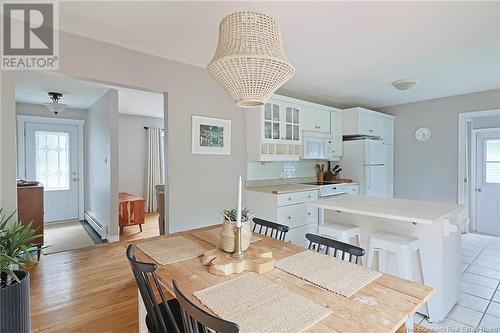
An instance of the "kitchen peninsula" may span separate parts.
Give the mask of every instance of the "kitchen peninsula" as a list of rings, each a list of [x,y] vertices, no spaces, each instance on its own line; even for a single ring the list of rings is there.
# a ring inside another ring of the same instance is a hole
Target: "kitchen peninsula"
[[[409,200],[352,195],[342,195],[325,199],[308,202],[307,206],[320,209],[320,215],[319,223],[338,223],[355,225],[361,228],[360,243],[361,248],[368,249],[369,237],[375,233],[384,231],[416,237],[420,239],[420,261],[416,255],[413,258],[413,266],[414,280],[422,283],[435,289],[435,294],[419,312],[428,315],[430,322],[442,321],[458,299],[460,292],[461,259],[461,248],[460,227],[462,206],[454,204],[438,203]],[[390,255],[387,268],[389,273],[395,272],[391,268],[392,259]]]

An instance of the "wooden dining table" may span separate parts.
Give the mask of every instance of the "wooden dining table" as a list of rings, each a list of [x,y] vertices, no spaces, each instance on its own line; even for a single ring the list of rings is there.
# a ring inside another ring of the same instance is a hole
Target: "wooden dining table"
[[[331,309],[332,313],[305,332],[368,332],[372,333],[404,331],[405,322],[410,322],[417,310],[425,304],[431,297],[433,293],[433,289],[422,284],[402,279],[392,275],[384,274],[361,289],[349,298],[339,295],[275,268],[272,272],[263,273],[263,277],[282,285]],[[188,296],[192,302],[209,312],[193,295],[194,292],[210,287],[240,276],[242,274],[234,274],[227,276],[220,276],[209,273],[208,266],[203,265],[199,257],[175,263],[164,265],[158,265],[157,274],[160,282],[171,295],[173,295],[172,280],[176,280],[184,294]],[[276,261],[306,250],[305,248],[285,242],[259,235],[262,239],[250,245],[270,248]],[[216,225],[208,227],[184,231],[159,237],[167,238],[181,235],[206,246],[210,244],[193,236],[192,233],[221,227]],[[139,294],[139,333],[148,332],[145,323],[146,311]],[[137,248],[136,255],[138,259],[149,262],[155,261]],[[151,238],[133,242],[138,243],[148,242]]]

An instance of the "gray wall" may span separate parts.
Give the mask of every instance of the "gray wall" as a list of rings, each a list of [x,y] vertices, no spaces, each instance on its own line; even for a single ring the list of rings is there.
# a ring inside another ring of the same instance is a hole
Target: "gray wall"
[[[60,72],[78,78],[84,78],[158,92],[168,92],[168,108],[169,112],[167,138],[169,149],[167,160],[169,171],[169,206],[170,232],[219,223],[221,222],[219,210],[236,205],[238,176],[246,174],[246,155],[244,143],[244,132],[243,113],[209,75],[205,69],[173,61],[82,37],[60,32]],[[191,119],[193,115],[230,119],[232,122],[231,155],[226,156],[210,155],[191,155]],[[61,2],[61,13],[65,5]]]
[[[164,118],[159,118],[147,117],[119,114],[119,124],[118,128],[119,134],[119,192],[127,192],[137,196],[144,196],[144,183],[146,167],[147,149],[147,132],[143,126],[151,126],[160,128],[164,128]]]
[[[498,109],[500,108],[500,89],[486,92],[475,93],[449,97],[382,108],[381,111],[395,116],[395,160],[394,164],[395,176],[395,197],[402,198],[443,202],[457,202],[458,152],[458,114],[464,112]],[[432,138],[428,141],[423,143],[417,142],[414,136],[415,130],[423,125],[432,129]]]
[[[15,101],[15,75],[14,71],[0,71],[0,86],[1,90],[0,107],[0,192],[3,192],[0,196],[0,208],[3,208],[5,214],[10,214],[17,209],[17,188],[16,179],[17,175],[16,142],[16,132]]]
[[[85,127],[84,136],[85,166],[85,211],[88,212],[104,225],[108,226],[108,234],[112,236],[118,236],[118,229],[113,223],[115,216],[115,202],[118,202],[118,196],[116,186],[118,175],[116,171],[116,162],[113,162],[112,150],[118,139],[117,132],[118,94],[116,90],[109,90],[88,110],[87,119],[87,123]]]

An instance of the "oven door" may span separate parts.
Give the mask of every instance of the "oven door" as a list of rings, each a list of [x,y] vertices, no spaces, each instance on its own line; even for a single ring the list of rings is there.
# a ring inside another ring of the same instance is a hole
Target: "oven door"
[[[327,146],[327,140],[322,139],[318,138],[304,138],[303,142],[304,148],[304,154],[303,158],[306,159],[322,159],[326,158]]]

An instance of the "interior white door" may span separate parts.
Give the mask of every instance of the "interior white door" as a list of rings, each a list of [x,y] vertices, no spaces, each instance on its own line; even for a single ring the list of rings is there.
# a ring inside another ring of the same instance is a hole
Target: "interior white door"
[[[364,195],[368,196],[383,197],[388,197],[387,176],[387,171],[385,165],[377,165],[373,166],[365,166],[364,171],[365,177],[364,191]]]
[[[477,134],[476,141],[476,216],[477,231],[481,233],[486,233],[500,236],[500,130],[492,132],[482,132]]]
[[[26,123],[25,130],[25,146],[26,179],[31,180],[36,180],[44,184],[44,221],[49,222],[65,220],[78,219],[79,213],[79,192],[78,149],[77,126],[67,125],[32,123]]]

